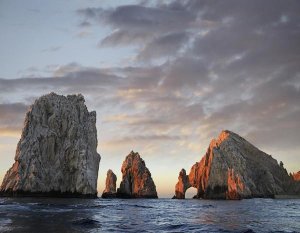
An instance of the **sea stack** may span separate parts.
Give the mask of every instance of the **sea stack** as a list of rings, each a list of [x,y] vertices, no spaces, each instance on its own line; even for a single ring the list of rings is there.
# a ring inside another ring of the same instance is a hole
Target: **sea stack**
[[[11,168],[7,171],[0,189],[1,195],[10,196],[47,196],[70,197],[97,197],[97,185],[98,171],[100,160],[100,156],[97,152],[96,112],[88,112],[84,98],[81,94],[64,96],[52,93],[43,96],[36,100],[27,113],[25,120],[21,138],[17,146],[15,158],[15,162]]]
[[[238,199],[258,197],[273,197],[276,195],[294,194],[291,188],[294,182],[287,172],[281,161],[280,165],[272,156],[261,151],[243,138],[236,134],[227,130],[222,132],[217,139],[212,140],[206,153],[201,160],[193,165],[187,178],[182,170],[180,173],[179,178],[175,188],[175,198],[181,199],[185,198],[185,192],[189,187],[193,187],[197,188],[197,198],[212,199],[228,199],[233,200]]]
[[[122,180],[120,184],[120,188],[118,188],[117,193],[117,197],[122,198],[158,198],[155,185],[150,172],[146,166],[144,161],[139,154],[132,151],[126,158],[122,165],[121,171],[122,173]]]
[[[116,185],[117,177],[113,172],[113,171],[109,169],[107,172],[106,182],[106,186],[104,192],[103,190],[102,198],[115,198],[116,196]]]

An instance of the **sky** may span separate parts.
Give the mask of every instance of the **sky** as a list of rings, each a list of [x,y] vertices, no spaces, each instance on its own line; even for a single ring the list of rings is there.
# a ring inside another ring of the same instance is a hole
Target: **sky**
[[[242,136],[259,148],[283,163],[290,173],[300,169],[300,0],[227,0],[133,1],[94,0],[50,1],[27,0],[0,0],[0,181],[13,163],[17,143],[20,138],[26,111],[37,97],[52,92],[64,95],[79,93],[84,94],[88,110],[97,110],[98,151],[101,155],[98,183],[99,194],[103,192],[107,170],[112,169],[117,175],[119,184],[121,177],[120,169],[125,156],[132,150],[139,152],[151,172],[160,197],[172,197],[181,167],[189,171],[192,165],[204,155],[211,139],[216,138],[221,130],[228,129]]]

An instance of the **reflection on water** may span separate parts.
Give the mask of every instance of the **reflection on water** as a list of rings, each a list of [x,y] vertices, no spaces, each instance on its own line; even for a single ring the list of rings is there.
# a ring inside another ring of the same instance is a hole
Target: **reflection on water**
[[[109,231],[122,232],[228,232],[300,232],[300,200],[288,200],[256,199],[236,201],[182,200],[161,199],[155,200],[148,200],[98,199],[90,200],[92,199],[18,198],[0,198],[0,232],[86,232],[105,232]]]

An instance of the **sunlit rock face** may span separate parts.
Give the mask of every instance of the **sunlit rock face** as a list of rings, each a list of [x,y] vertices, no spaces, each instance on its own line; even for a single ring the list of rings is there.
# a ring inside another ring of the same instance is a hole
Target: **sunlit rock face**
[[[24,195],[55,196],[73,196],[96,197],[97,193],[97,187],[98,169],[100,160],[100,156],[97,152],[96,112],[88,112],[83,95],[69,95],[67,97],[51,93],[36,100],[27,113],[21,138],[17,146],[15,158],[15,162],[5,175],[1,188],[2,195],[11,195],[20,196]]]
[[[300,171],[299,171],[296,173],[292,174],[292,177],[294,181],[293,187],[292,185],[294,193],[298,194],[299,196],[300,194]]]
[[[294,180],[296,181],[300,181],[300,171],[296,172],[298,173],[295,173],[292,175]]]
[[[155,185],[150,172],[146,166],[144,161],[139,154],[132,151],[126,158],[122,165],[121,171],[122,173],[122,180],[120,184],[120,188],[118,188],[117,193],[117,197],[132,198],[157,198],[156,186]]]
[[[212,140],[206,153],[199,163],[194,164],[188,176],[189,184],[185,183],[185,187],[191,186],[197,188],[197,197],[208,199],[238,199],[256,197],[272,197],[278,194],[289,194],[291,191],[290,186],[293,182],[283,165],[279,165],[276,160],[269,155],[261,151],[240,136],[230,131],[222,131],[217,139]],[[175,198],[184,198],[184,193],[179,192],[178,187],[181,187],[182,179],[179,175],[179,180],[175,188]]]
[[[182,169],[180,172],[178,177],[178,181],[175,187],[175,196],[172,198],[183,199],[185,198],[185,193],[187,189],[191,187],[191,185],[189,181],[189,177],[186,173],[185,169]]]
[[[104,192],[103,190],[102,198],[112,198],[116,197],[116,185],[117,177],[113,172],[113,171],[109,169],[107,172],[106,182],[106,186]]]

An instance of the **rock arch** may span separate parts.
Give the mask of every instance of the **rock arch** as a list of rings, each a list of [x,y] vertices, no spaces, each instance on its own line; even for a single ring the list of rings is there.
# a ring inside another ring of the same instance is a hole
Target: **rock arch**
[[[176,199],[185,199],[185,194],[188,189],[192,187],[197,189],[196,197],[199,197],[199,186],[197,181],[198,173],[198,167],[199,163],[196,163],[191,169],[190,173],[191,174],[187,175],[185,169],[181,169],[180,173],[179,171],[178,181],[176,185],[175,186],[175,194],[173,198]]]
[[[179,199],[185,199],[185,193],[187,189],[191,187],[189,180],[189,178],[186,174],[186,173],[185,169],[182,169],[179,174],[178,179],[178,181],[175,187],[175,194],[174,198]]]
[[[286,169],[269,155],[261,151],[243,138],[236,134],[227,130],[221,132],[218,138],[211,141],[206,153],[201,160],[193,165],[188,176],[183,168],[180,172],[177,183],[175,187],[175,194],[174,198],[180,199],[184,199],[186,191],[189,187],[195,187],[197,190],[196,198],[213,199],[239,199],[257,197],[273,197],[276,195],[293,194],[297,193],[297,183],[287,173]]]
[[[191,186],[191,187],[188,188],[185,193],[185,199],[193,199],[197,198],[197,189]]]

